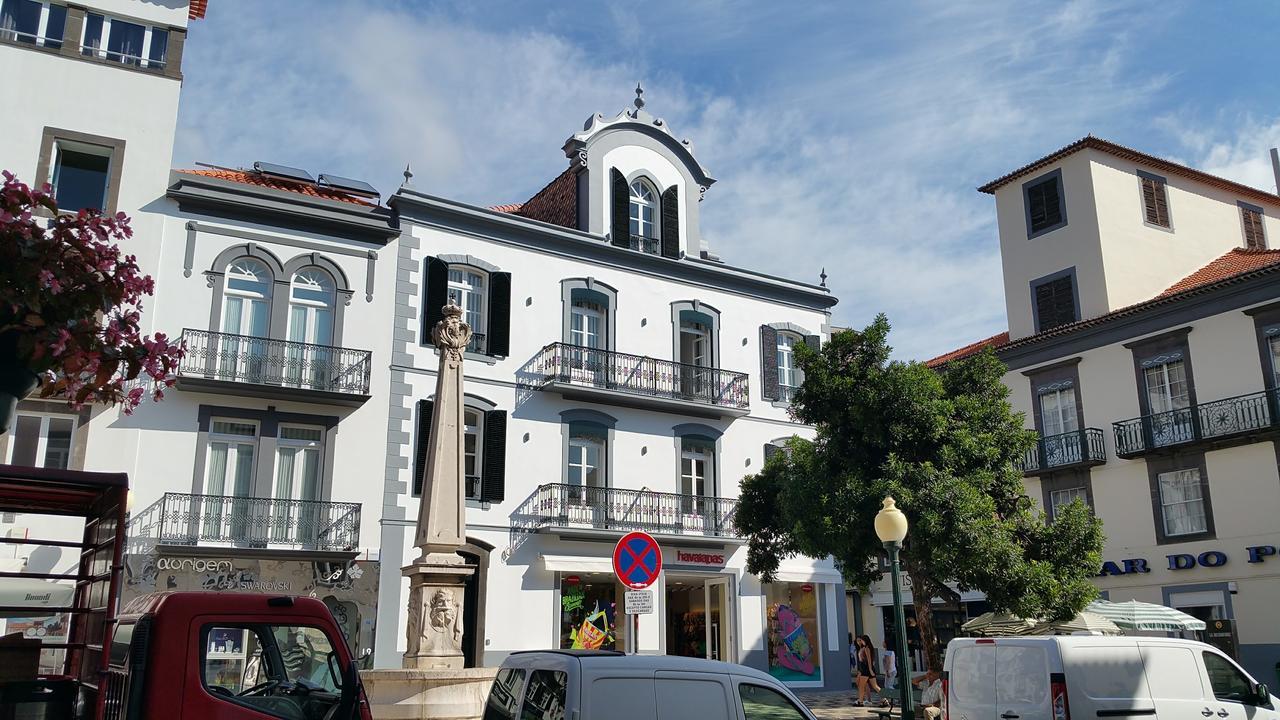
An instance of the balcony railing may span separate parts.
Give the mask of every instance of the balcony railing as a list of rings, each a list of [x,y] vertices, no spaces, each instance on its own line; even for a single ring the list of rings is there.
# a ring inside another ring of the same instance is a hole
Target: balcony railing
[[[487,350],[487,337],[485,333],[479,333],[473,332],[465,351],[481,354],[485,354]]]
[[[1028,474],[1076,466],[1101,464],[1106,462],[1106,454],[1103,430],[1095,428],[1085,428],[1080,430],[1039,438],[1035,446],[1026,451],[1019,469]]]
[[[310,550],[349,551],[356,549],[359,541],[361,505],[357,503],[166,493],[163,497],[133,517],[128,526],[131,549],[136,550],[147,545],[193,545],[209,543],[225,543],[242,547],[260,547],[283,546]]]
[[[738,503],[736,499],[698,496],[642,490],[590,487],[558,483],[540,485],[511,516],[511,530],[514,542],[519,536],[550,528],[616,531],[620,533],[638,530],[656,534],[735,538],[739,536],[734,520]]]
[[[184,328],[183,335],[187,350],[179,366],[178,376],[356,395],[369,395],[372,354],[368,351]]]
[[[1201,442],[1222,440],[1279,429],[1277,409],[1277,391],[1274,389],[1200,404],[1113,423],[1117,456],[1130,457],[1157,450]]]
[[[630,249],[650,254],[661,254],[661,243],[659,238],[648,237],[634,234],[630,236]]]
[[[651,358],[557,342],[545,346],[527,368],[538,387],[559,383],[643,396],[695,402],[720,407],[744,410],[749,408],[748,374]]]

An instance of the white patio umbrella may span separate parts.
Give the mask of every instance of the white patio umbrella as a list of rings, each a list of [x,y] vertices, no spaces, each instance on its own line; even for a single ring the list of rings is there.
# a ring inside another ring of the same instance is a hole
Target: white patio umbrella
[[[39,616],[46,613],[38,612],[43,608],[71,606],[74,589],[73,585],[50,582],[34,578],[21,578],[9,577],[0,579],[0,606],[16,606],[24,609],[0,611],[0,617],[18,617]]]
[[[1119,603],[1097,600],[1086,607],[1086,611],[1103,616],[1122,629],[1141,631],[1161,631],[1178,632],[1186,630],[1205,630],[1206,623],[1190,615],[1166,606],[1141,602],[1134,600]]]
[[[1119,635],[1123,632],[1118,625],[1105,617],[1094,612],[1082,611],[1069,620],[1056,622],[1042,622],[1032,629],[1030,634],[1039,635],[1071,634],[1081,632],[1105,635]]]
[[[1021,635],[1025,634],[1036,626],[1038,621],[1019,617],[1006,613],[987,612],[964,623],[961,627],[962,631],[970,634],[991,637],[997,637]]]

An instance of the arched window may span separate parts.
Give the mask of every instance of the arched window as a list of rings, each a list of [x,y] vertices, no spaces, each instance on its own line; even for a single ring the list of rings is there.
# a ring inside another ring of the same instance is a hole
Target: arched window
[[[485,320],[487,312],[485,308],[486,286],[486,276],[480,271],[468,267],[458,266],[450,266],[448,270],[448,296],[464,311],[463,321],[469,325],[473,334],[470,343],[466,349],[472,352],[485,353],[487,348]]]
[[[291,285],[288,337],[289,341],[320,345],[331,345],[333,336],[333,319],[335,300],[334,282],[327,272],[315,267],[308,267],[294,274]]]
[[[630,232],[632,249],[640,250],[647,253],[660,254],[661,250],[656,222],[658,205],[658,196],[652,185],[646,179],[636,179],[630,183]]]
[[[803,338],[795,333],[783,331],[777,333],[777,345],[776,349],[778,369],[779,401],[790,402],[793,398],[795,390],[801,385],[803,377],[802,371],[795,366],[794,347],[799,344],[804,342]]]
[[[251,257],[242,257],[229,264],[225,273],[224,301],[222,331],[231,334],[265,338],[269,331],[270,305],[273,277],[265,264]]]

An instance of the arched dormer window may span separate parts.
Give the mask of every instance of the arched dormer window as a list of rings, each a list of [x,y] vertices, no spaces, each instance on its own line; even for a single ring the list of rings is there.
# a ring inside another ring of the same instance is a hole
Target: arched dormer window
[[[630,227],[630,248],[652,254],[661,254],[660,237],[657,222],[659,204],[658,195],[654,187],[647,179],[637,178],[630,183],[629,209]]]

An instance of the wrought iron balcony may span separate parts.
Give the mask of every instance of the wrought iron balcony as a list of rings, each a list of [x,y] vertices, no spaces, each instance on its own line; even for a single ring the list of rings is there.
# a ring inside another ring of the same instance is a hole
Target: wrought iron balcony
[[[1200,404],[1114,423],[1116,454],[1121,457],[1133,457],[1167,448],[1200,443],[1218,444],[1224,442],[1243,440],[1280,429],[1277,399],[1277,391],[1274,389]]]
[[[1095,428],[1085,428],[1076,431],[1039,438],[1035,446],[1026,452],[1019,469],[1029,476],[1043,472],[1074,467],[1085,467],[1106,463],[1106,453],[1103,430]]]
[[[334,551],[353,551],[359,544],[361,505],[357,503],[166,493],[160,499],[134,516],[127,527],[132,552],[153,545],[192,545],[212,543],[225,543],[240,547],[288,547],[300,549]]]
[[[623,398],[630,398],[630,404],[645,405],[695,414],[733,416],[745,415],[749,410],[748,374],[709,367],[681,363],[557,342],[547,345],[523,370],[535,388],[555,390],[566,396],[621,404]]]
[[[740,537],[734,522],[738,501],[734,499],[697,496],[641,490],[591,487],[557,483],[540,485],[511,516],[511,530],[514,544],[518,537],[549,528],[568,530],[628,532],[638,530],[664,535],[735,538]]]
[[[632,234],[630,237],[630,249],[640,251],[649,254],[661,254],[661,243],[659,238],[650,237]]]
[[[237,394],[245,392],[244,386],[255,388],[258,394],[287,399],[316,399],[343,404],[359,404],[369,397],[371,370],[371,355],[369,351],[194,329],[184,329],[183,336],[187,349],[178,369],[179,387],[193,386],[201,390],[227,391],[226,384],[235,384]]]

